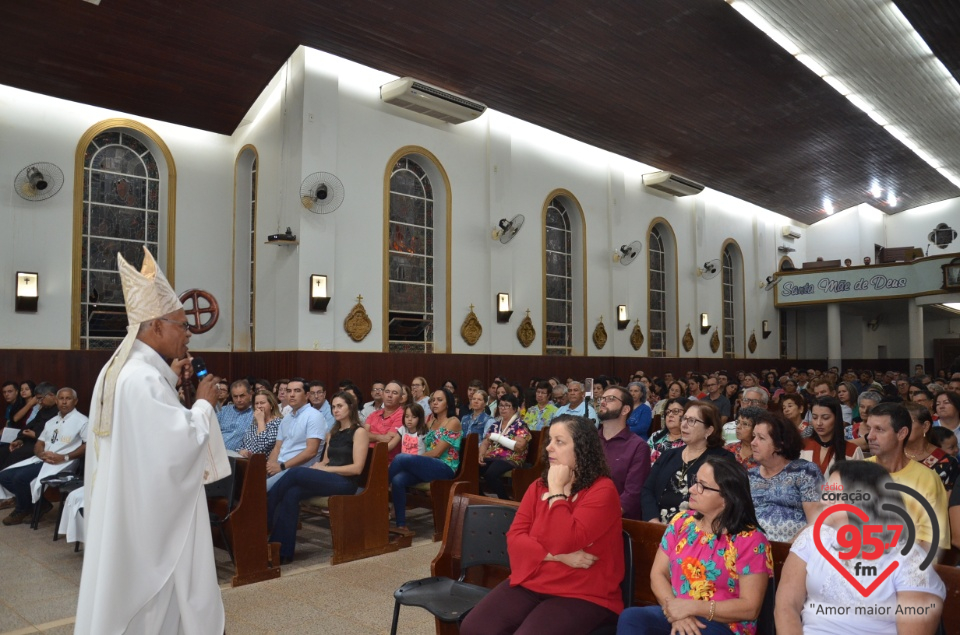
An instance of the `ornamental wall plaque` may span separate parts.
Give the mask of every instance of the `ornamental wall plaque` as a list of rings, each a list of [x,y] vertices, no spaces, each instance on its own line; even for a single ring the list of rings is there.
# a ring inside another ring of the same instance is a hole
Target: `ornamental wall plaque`
[[[596,326],[592,336],[593,342],[598,350],[602,349],[605,345],[608,338],[605,327],[602,320],[602,315],[600,321],[597,326]]]
[[[536,336],[536,332],[532,322],[529,316],[529,310],[527,310],[525,316],[518,327],[516,334],[518,340],[524,348],[529,347],[534,341]]]
[[[690,352],[692,350],[694,343],[694,339],[689,324],[688,324],[685,332],[682,339],[682,343],[683,347],[686,352]]]
[[[639,320],[638,320],[634,327],[629,340],[634,350],[640,350],[644,342],[644,337],[641,329],[639,325]]]
[[[474,311],[474,305],[470,304],[470,311],[466,317],[461,327],[460,334],[464,341],[470,346],[474,346],[480,338],[482,334],[482,327]]]
[[[372,324],[362,303],[362,295],[358,295],[356,304],[347,315],[344,320],[344,329],[353,341],[358,342],[362,341],[368,335],[372,329]]]
[[[751,354],[755,352],[757,347],[757,339],[754,332],[752,332],[750,337],[748,341],[748,349]]]
[[[720,345],[720,338],[718,332],[718,328],[716,328],[710,341],[710,345],[712,352],[716,353],[719,349]]]

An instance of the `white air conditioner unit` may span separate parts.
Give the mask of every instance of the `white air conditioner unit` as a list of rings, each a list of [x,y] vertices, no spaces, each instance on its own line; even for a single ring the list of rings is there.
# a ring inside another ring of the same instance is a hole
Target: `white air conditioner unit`
[[[475,119],[484,113],[486,109],[485,105],[409,77],[405,77],[385,84],[380,87],[382,102],[432,117],[454,125]]]
[[[799,228],[788,225],[781,228],[782,237],[786,238],[795,239],[799,239],[802,235]]]
[[[647,187],[661,191],[674,196],[681,196],[696,195],[703,191],[705,186],[668,172],[661,171],[654,173],[643,175],[643,184]]]

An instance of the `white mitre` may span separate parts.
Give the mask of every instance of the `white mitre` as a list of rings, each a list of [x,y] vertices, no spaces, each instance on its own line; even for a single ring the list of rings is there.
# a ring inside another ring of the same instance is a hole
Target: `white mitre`
[[[118,253],[118,268],[122,284],[128,320],[127,334],[107,364],[102,383],[94,387],[93,402],[100,405],[95,410],[97,415],[92,422],[96,436],[105,437],[111,434],[114,396],[118,376],[129,355],[141,324],[179,310],[184,307],[148,249],[144,246],[144,262],[139,272]]]

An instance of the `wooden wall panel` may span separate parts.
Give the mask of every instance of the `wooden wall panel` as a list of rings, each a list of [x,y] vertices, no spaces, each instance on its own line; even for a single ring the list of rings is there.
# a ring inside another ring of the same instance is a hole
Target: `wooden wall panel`
[[[533,377],[595,377],[602,374],[627,378],[635,370],[642,370],[649,376],[661,376],[667,371],[677,375],[690,370],[705,372],[724,370],[735,373],[741,370],[754,371],[773,367],[782,371],[792,366],[807,368],[824,368],[824,360],[707,359],[580,357],[468,355],[464,354],[434,355],[372,353],[347,353],[328,351],[279,351],[253,353],[193,352],[203,358],[210,372],[231,379],[250,376],[272,380],[301,376],[334,384],[345,378],[351,379],[366,392],[373,379],[399,379],[409,384],[414,376],[423,375],[433,389],[451,378],[457,383],[462,397],[467,383],[476,377],[488,384],[494,376],[503,375],[513,381],[526,382]],[[70,386],[78,391],[82,412],[87,412],[95,380],[111,353],[101,351],[45,350],[5,350],[0,353],[0,379],[49,381],[58,386]],[[907,359],[845,360],[844,367],[911,371]],[[927,372],[934,371],[933,360],[927,360]]]

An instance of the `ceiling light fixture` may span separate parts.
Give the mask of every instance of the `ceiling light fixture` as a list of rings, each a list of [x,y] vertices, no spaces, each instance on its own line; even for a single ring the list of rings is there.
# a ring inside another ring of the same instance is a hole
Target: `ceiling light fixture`
[[[943,163],[921,148],[917,144],[903,129],[889,123],[889,119],[878,111],[862,97],[856,94],[845,84],[834,76],[814,56],[803,52],[797,44],[744,0],[723,0],[790,54],[814,72],[839,93],[844,96],[879,125],[883,127],[893,136],[952,183],[960,188],[960,178],[953,172],[944,168]],[[900,29],[904,34],[912,38],[922,59],[920,64],[933,64],[956,93],[960,95],[960,85],[944,64],[933,53],[926,41],[913,27],[894,2],[887,2],[886,6]]]
[[[825,213],[829,216],[833,214],[835,210],[832,203],[829,198],[824,198],[823,206]]]

